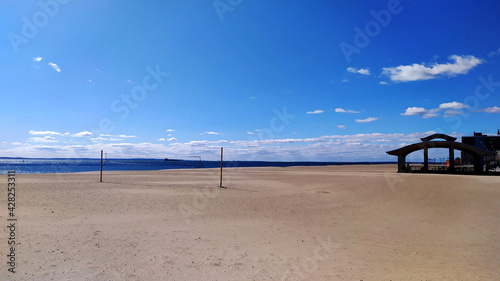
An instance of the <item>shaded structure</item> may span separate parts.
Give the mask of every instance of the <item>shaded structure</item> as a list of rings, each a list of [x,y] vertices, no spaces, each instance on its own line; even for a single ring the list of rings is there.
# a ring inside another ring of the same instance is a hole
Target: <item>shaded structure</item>
[[[456,142],[456,138],[443,134],[434,134],[424,138],[421,138],[422,142],[413,144],[387,152],[390,155],[398,156],[398,172],[408,172],[412,171],[406,166],[406,158],[408,154],[419,150],[423,150],[424,158],[424,164],[420,171],[429,172],[428,149],[431,148],[449,148],[449,172],[455,172],[454,150],[456,149],[467,153],[473,157],[473,169],[474,173],[483,173],[484,157],[487,156],[495,155],[497,152],[482,149],[472,145]],[[444,141],[435,141],[435,139],[444,139]]]
[[[496,151],[497,155],[494,157],[486,157],[484,162],[498,162],[500,159],[500,128],[497,132],[497,135],[485,135],[480,132],[474,132],[473,136],[462,136],[462,143],[472,145],[479,148],[486,150],[492,151]],[[461,155],[462,163],[469,164],[473,163],[473,157],[466,152],[462,152]]]

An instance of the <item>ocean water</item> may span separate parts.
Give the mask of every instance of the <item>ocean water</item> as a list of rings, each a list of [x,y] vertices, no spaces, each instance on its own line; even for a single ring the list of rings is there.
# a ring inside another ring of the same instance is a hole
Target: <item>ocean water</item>
[[[55,173],[67,173],[96,171],[100,171],[100,159],[34,159],[30,158],[20,159],[0,159],[0,174],[7,174],[8,171],[14,171],[18,174]],[[103,161],[103,171],[122,171],[145,170],[182,169],[191,168],[189,169],[212,168],[220,167],[220,161],[180,160],[182,161],[164,161],[164,159],[108,159]],[[277,162],[255,161],[223,161],[223,167],[276,167],[299,166],[312,166],[335,165],[358,164],[369,164],[372,162],[352,162],[348,163],[344,162]]]

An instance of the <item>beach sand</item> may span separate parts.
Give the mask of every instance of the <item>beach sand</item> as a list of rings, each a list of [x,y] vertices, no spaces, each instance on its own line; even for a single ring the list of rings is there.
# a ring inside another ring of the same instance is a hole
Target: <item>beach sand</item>
[[[16,175],[16,243],[16,274],[7,272],[8,230],[5,226],[0,231],[0,280],[365,280],[500,280],[500,177],[420,174],[396,174],[396,165],[341,166],[269,168],[228,168],[224,170],[224,189],[219,188],[219,169],[211,169],[117,172],[104,172],[104,183],[99,183],[99,173]],[[0,182],[4,183],[0,192],[1,220],[7,226],[7,175],[1,175]]]

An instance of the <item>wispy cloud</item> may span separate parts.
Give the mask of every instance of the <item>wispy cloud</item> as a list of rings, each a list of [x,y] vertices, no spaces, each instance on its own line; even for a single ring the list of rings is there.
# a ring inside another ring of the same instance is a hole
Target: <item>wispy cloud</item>
[[[318,110],[310,111],[306,112],[306,114],[319,114],[324,113],[324,111],[320,109],[316,109]]]
[[[348,110],[341,108],[335,108],[335,112],[338,113],[361,113],[358,111],[352,110],[350,109],[346,109]]]
[[[343,129],[347,128],[343,125],[337,125],[337,128]]]
[[[474,67],[484,62],[484,61],[471,55],[466,56],[452,55],[449,58],[453,63],[440,64],[436,63],[428,67],[424,64],[400,65],[401,66],[383,68],[382,74],[389,76],[392,81],[399,82],[404,82],[424,80],[434,79],[439,77],[446,76],[450,77],[462,74],[466,74]]]
[[[33,137],[28,139],[29,141],[34,142],[38,142],[49,143],[58,142],[55,138],[48,135],[44,137]]]
[[[158,139],[156,140],[158,141],[165,141],[165,138],[160,138]]]
[[[58,72],[61,72],[61,69],[60,68],[57,64],[50,62],[47,64],[53,69]]]
[[[100,134],[101,137],[110,137],[125,138],[134,138],[137,136],[133,135],[126,135],[122,134],[118,135],[104,134]]]
[[[31,135],[64,135],[60,133],[59,132],[51,131],[36,131],[30,130],[29,133]]]
[[[39,62],[44,58],[42,57],[33,57],[33,61],[38,62]]]
[[[81,137],[92,136],[93,134],[91,132],[87,131],[83,131],[72,135],[72,137]]]
[[[429,110],[424,114],[422,116],[423,119],[427,119],[437,117],[439,116],[439,112],[438,114],[439,109],[431,109]]]
[[[365,69],[361,68],[359,69],[351,67],[349,67],[348,66],[347,71],[351,73],[356,73],[364,75],[370,75],[370,72],[368,68]]]
[[[254,135],[254,132],[248,131],[247,130],[247,134],[252,135]]]
[[[177,141],[177,139],[173,137],[171,138],[169,138],[168,141],[170,142]]]
[[[446,110],[443,115],[443,117],[450,117],[458,115],[462,115],[464,114],[463,111],[458,110],[454,110],[452,109],[450,110]]]
[[[482,110],[483,111],[486,113],[500,113],[500,107],[495,106],[493,107],[489,107]]]
[[[362,123],[366,123],[375,121],[379,119],[380,118],[374,117],[369,117],[365,119],[356,119],[355,122]]]
[[[388,85],[390,84],[384,81],[380,81],[379,84],[384,85]]]
[[[222,133],[211,131],[205,131],[207,132],[201,133],[201,135],[205,134],[212,135],[221,135]]]
[[[174,132],[176,130],[170,129],[165,130],[168,132]]]
[[[498,50],[490,52],[488,55],[488,56],[493,57],[491,56],[499,55],[500,53],[500,48],[498,48]]]

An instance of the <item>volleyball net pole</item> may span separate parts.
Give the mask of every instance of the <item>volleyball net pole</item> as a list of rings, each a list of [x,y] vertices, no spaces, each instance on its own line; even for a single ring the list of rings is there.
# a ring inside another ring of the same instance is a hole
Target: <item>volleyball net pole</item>
[[[223,164],[223,147],[221,147],[221,158],[220,173],[220,183],[219,187],[223,188],[221,187],[223,187],[222,182]]]
[[[103,150],[101,150],[101,155],[100,170],[100,182],[102,182],[102,178],[103,164]]]

